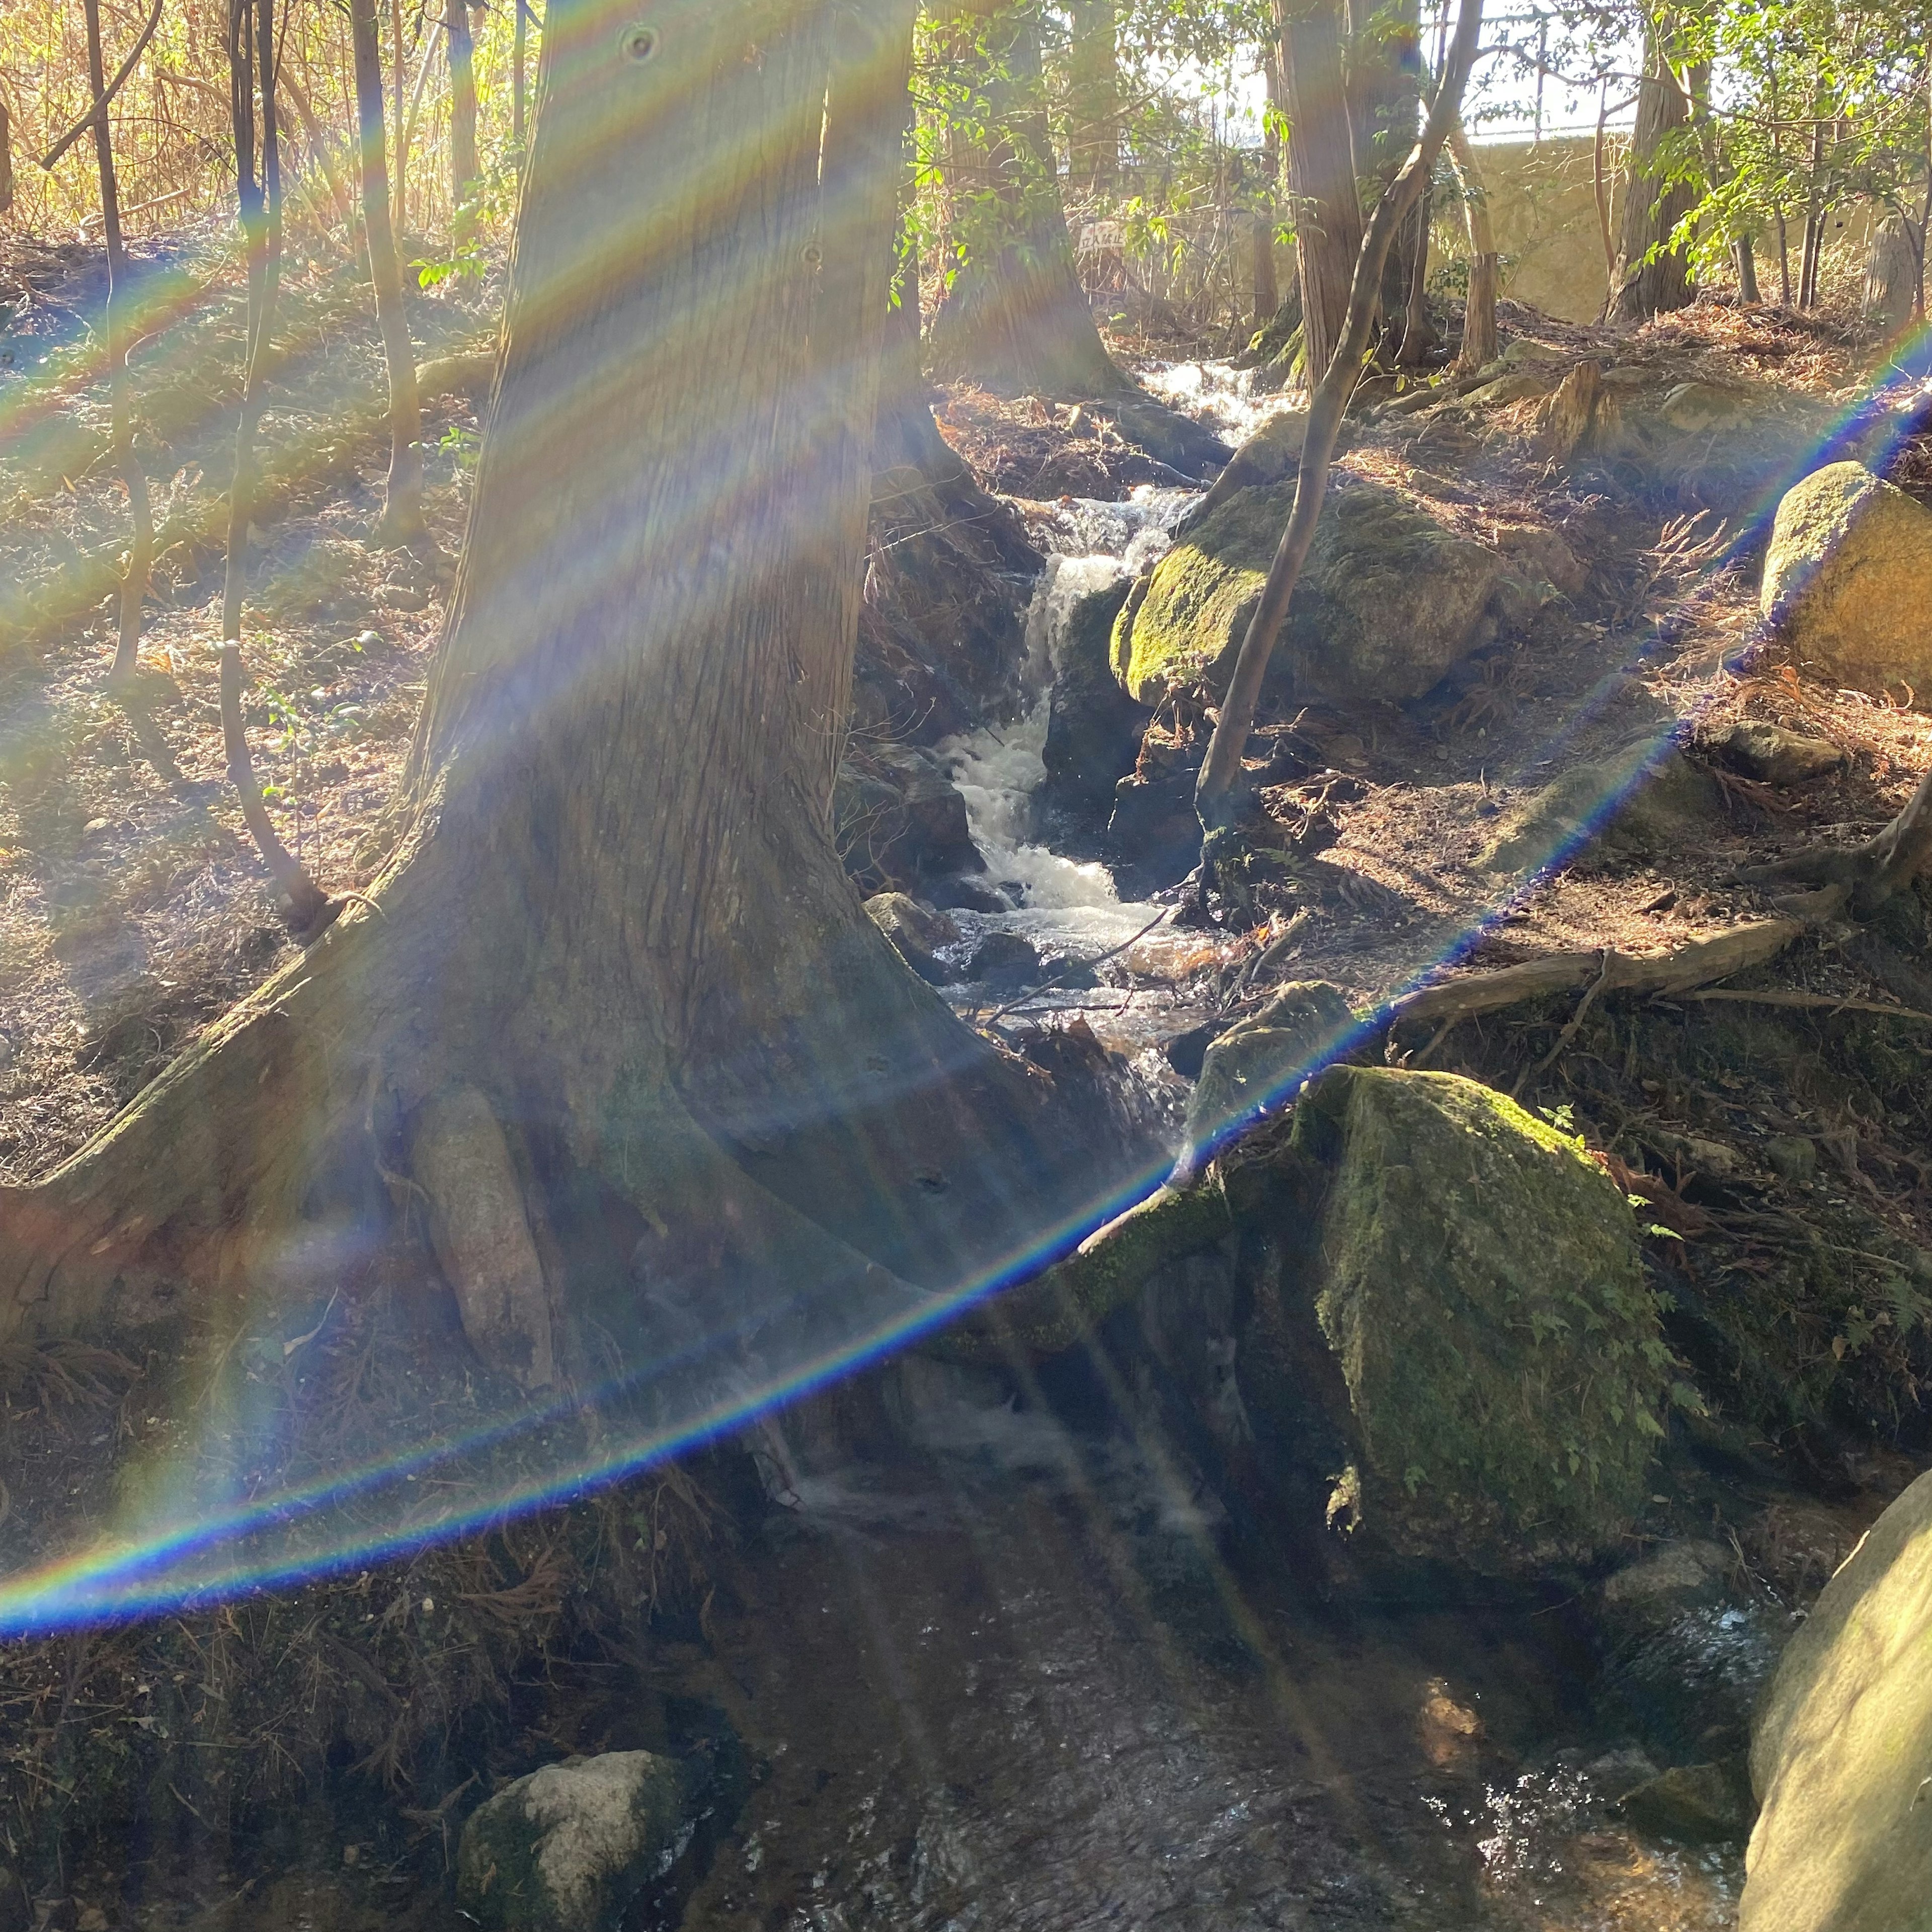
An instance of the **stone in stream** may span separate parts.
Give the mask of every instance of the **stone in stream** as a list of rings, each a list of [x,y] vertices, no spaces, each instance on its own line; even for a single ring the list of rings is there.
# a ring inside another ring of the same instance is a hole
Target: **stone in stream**
[[[950,976],[947,968],[936,957],[939,948],[958,944],[961,936],[956,924],[944,913],[922,905],[904,893],[892,892],[875,894],[865,902],[865,910],[915,972],[933,984],[945,984]]]
[[[1206,1047],[1187,1112],[1186,1131],[1189,1165],[1198,1165],[1216,1143],[1268,1106],[1289,1100],[1305,1079],[1341,1050],[1358,1024],[1347,999],[1338,988],[1323,982],[1295,982],[1282,986],[1259,1010],[1237,1022]]]
[[[1644,1501],[1670,1377],[1657,1300],[1643,1275],[1633,1214],[1616,1183],[1572,1140],[1480,1082],[1448,1074],[1340,1066],[1310,1082],[1295,1110],[1292,1147],[1327,1171],[1314,1244],[1313,1312],[1345,1383],[1358,1468],[1337,1494],[1400,1546],[1450,1555],[1472,1568],[1506,1569],[1615,1548]]]
[[[668,1870],[692,1834],[686,1772],[679,1762],[649,1751],[626,1751],[565,1760],[512,1782],[477,1808],[464,1826],[457,1861],[458,1901],[462,1912],[488,1932],[615,1932],[627,1906],[647,1883]]]
[[[1739,1932],[1918,1932],[1932,1922],[1932,1474],[1926,1474],[1895,1499],[1832,1579],[1785,1651],[1759,1712],[1750,1754],[1751,1778],[1762,1808],[1750,1844]]]
[[[1040,958],[1036,947],[1022,934],[997,929],[985,933],[976,945],[967,964],[966,978],[973,982],[1015,988],[1034,983],[1040,972]]]
[[[1787,640],[1796,662],[1835,684],[1882,694],[1903,683],[1916,694],[1932,690],[1932,512],[1856,462],[1840,462],[1821,467],[1789,490],[1779,504],[1766,559],[1760,598],[1762,611]]]
[[[1381,485],[1364,483],[1330,491],[1274,659],[1271,680],[1287,694],[1350,703],[1414,698],[1430,690],[1456,662],[1495,634],[1485,613],[1504,566],[1496,551],[1456,535],[1414,501]],[[1114,626],[1112,662],[1117,680],[1136,701],[1150,706],[1200,684],[1223,690],[1292,507],[1293,484],[1240,491],[1194,526],[1156,565],[1143,594],[1131,598]]]

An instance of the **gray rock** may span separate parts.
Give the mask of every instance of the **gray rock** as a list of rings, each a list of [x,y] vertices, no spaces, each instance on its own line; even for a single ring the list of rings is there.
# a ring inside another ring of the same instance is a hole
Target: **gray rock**
[[[1037,977],[1040,969],[1040,956],[1034,945],[1022,934],[998,930],[986,932],[975,946],[968,963],[967,977],[974,982],[1019,986],[1030,983]]]
[[[1042,753],[1046,800],[1064,809],[1097,814],[1108,808],[1118,782],[1132,770],[1148,713],[1126,694],[1112,675],[1108,653],[1112,626],[1129,594],[1131,580],[1124,574],[1096,587],[1075,592],[1056,616],[1052,645],[1053,671],[1048,730]]]
[[[1749,1834],[1754,1814],[1748,1772],[1742,1756],[1721,1761],[1674,1767],[1641,1784],[1623,1796],[1618,1808],[1631,1823],[1646,1834],[1686,1844],[1741,1843]]]
[[[1763,1144],[1763,1155],[1768,1164],[1784,1179],[1795,1184],[1807,1184],[1814,1178],[1817,1170],[1817,1150],[1815,1142],[1802,1136],[1775,1136],[1768,1138]]]
[[[488,1932],[615,1932],[626,1906],[650,1880],[668,1870],[689,1838],[686,1777],[677,1762],[651,1753],[633,1750],[566,1760],[512,1782],[473,1812],[464,1826],[458,1856],[458,1899],[461,1910]]]
[[[1697,836],[1696,828],[1717,807],[1715,781],[1671,745],[1645,736],[1602,758],[1574,766],[1532,798],[1512,808],[1498,819],[1484,862],[1496,869],[1526,873],[1573,854],[1580,843],[1594,838],[1612,848],[1645,852],[1685,850]]]
[[[1267,1107],[1286,1102],[1343,1046],[1358,1024],[1346,998],[1338,988],[1324,982],[1296,982],[1283,986],[1259,1010],[1237,1023],[1207,1046],[1187,1114],[1188,1165],[1197,1164],[1216,1141]]]
[[[1814,780],[1841,768],[1846,762],[1845,753],[1832,741],[1792,732],[1766,720],[1737,720],[1712,740],[1712,746],[1730,766],[1749,778],[1780,786],[1794,785]]]

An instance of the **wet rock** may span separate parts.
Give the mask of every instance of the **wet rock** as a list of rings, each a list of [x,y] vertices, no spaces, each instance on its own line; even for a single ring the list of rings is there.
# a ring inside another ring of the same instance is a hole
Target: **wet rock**
[[[1070,812],[1095,815],[1108,806],[1119,779],[1132,769],[1148,714],[1125,694],[1112,675],[1108,656],[1112,626],[1130,592],[1130,580],[1124,575],[1070,596],[1054,620],[1049,720],[1041,759],[1046,771],[1043,802]]]
[[[1793,786],[1814,780],[1842,768],[1846,761],[1844,752],[1831,741],[1792,732],[1768,721],[1748,719],[1735,722],[1711,741],[1712,747],[1730,766],[1748,777],[1780,786]]]
[[[1270,417],[1240,447],[1205,496],[1186,513],[1178,527],[1183,531],[1193,526],[1242,489],[1270,486],[1294,476],[1299,464],[1308,420],[1306,411],[1287,409]]]
[[[1675,852],[1685,850],[1697,836],[1697,826],[1718,808],[1715,781],[1670,743],[1646,735],[1602,758],[1575,765],[1530,799],[1514,805],[1498,818],[1483,862],[1496,870],[1526,873],[1574,856],[1581,844],[1594,841],[1613,850]]]
[[[551,1765],[509,1784],[473,1812],[464,1827],[458,1857],[458,1900],[462,1912],[488,1932],[615,1932],[626,1907],[646,1883],[668,1870],[690,1835],[686,1774],[678,1762],[648,1751],[610,1753]]]
[[[1922,1476],[1893,1502],[1832,1580],[1784,1652],[1759,1715],[1750,1754],[1751,1778],[1762,1807],[1748,1853],[1748,1880],[1740,1906],[1740,1932],[1896,1932],[1925,1924],[1932,1876],[1932,1476]]]
[[[1482,641],[1485,608],[1502,566],[1495,551],[1456,536],[1408,498],[1380,485],[1364,484],[1330,493],[1275,655],[1271,680],[1291,697],[1326,696],[1349,703],[1412,698],[1431,688],[1455,662]],[[1114,626],[1112,658],[1115,676],[1136,701],[1150,705],[1200,683],[1223,689],[1290,510],[1293,485],[1239,491],[1184,536],[1156,565],[1142,598],[1130,601]]]
[[[867,892],[904,888],[954,874],[983,872],[984,861],[971,838],[964,797],[928,754],[917,748],[889,744],[872,750],[863,765],[850,760],[840,771],[835,790],[834,809],[838,841],[848,872]]]
[[[1480,1083],[1451,1075],[1338,1066],[1310,1082],[1296,1111],[1292,1144],[1332,1174],[1319,1214],[1316,1316],[1346,1382],[1359,1461],[1353,1505],[1400,1543],[1444,1552],[1477,1568],[1498,1568],[1613,1546],[1642,1503],[1670,1378],[1656,1301],[1643,1276],[1633,1216],[1621,1189],[1570,1139]]]
[[[865,902],[866,911],[915,972],[933,984],[944,984],[951,975],[935,956],[939,947],[958,944],[960,935],[957,926],[943,913],[924,907],[904,893],[886,892],[874,895]]]
[[[1618,1808],[1636,1828],[1651,1836],[1693,1844],[1742,1842],[1749,1833],[1754,1814],[1748,1769],[1742,1756],[1724,1760],[1672,1768],[1640,1784],[1620,1798]]]
[[[1779,505],[1767,554],[1761,592],[1761,609],[1789,642],[1796,661],[1836,683],[1880,693],[1904,682],[1915,692],[1932,689],[1932,630],[1926,622],[1932,603],[1932,512],[1857,463],[1826,465],[1789,490]]]
[[[1688,1540],[1666,1544],[1606,1579],[1592,1607],[1597,1640],[1604,1658],[1604,1688],[1624,1706],[1638,1732],[1666,1760],[1717,1760],[1733,1756],[1746,1746],[1751,1710],[1790,1626],[1784,1613],[1760,1598],[1740,1594],[1732,1584],[1735,1552],[1712,1541]]]
[[[1188,1106],[1186,1132],[1191,1162],[1198,1163],[1216,1144],[1265,1108],[1291,1100],[1307,1078],[1340,1051],[1358,1024],[1347,999],[1338,988],[1322,981],[1285,984],[1258,1011],[1235,1024],[1204,1048],[1198,1081]]]
[[[974,982],[1018,986],[1034,983],[1040,971],[1040,960],[1037,949],[1022,934],[994,929],[985,934],[974,948],[968,962],[966,977]]]
[[[1103,398],[1082,405],[1088,416],[1111,421],[1123,440],[1184,478],[1197,478],[1229,460],[1233,453],[1222,439],[1193,418],[1144,397],[1130,399]]]

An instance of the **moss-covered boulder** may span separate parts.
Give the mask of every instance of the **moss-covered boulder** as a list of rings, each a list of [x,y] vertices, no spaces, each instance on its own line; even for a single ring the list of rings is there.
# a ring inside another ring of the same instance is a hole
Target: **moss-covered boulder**
[[[1831,1581],[1785,1651],[1760,1712],[1751,1754],[1752,1780],[1762,1807],[1748,1854],[1748,1880],[1740,1907],[1740,1932],[1901,1932],[1932,1924],[1932,1475],[1922,1476],[1894,1502]]]
[[[1716,784],[1708,772],[1687,759],[1671,740],[1647,734],[1604,756],[1571,765],[1540,790],[1510,802],[1497,818],[1482,860],[1493,870],[1528,873],[1574,856],[1588,842],[1620,853],[1680,853],[1695,845],[1701,824],[1714,814],[1720,802]]]
[[[1400,1540],[1454,1554],[1480,1568],[1599,1551],[1616,1541],[1642,1503],[1670,1378],[1656,1299],[1643,1278],[1632,1210],[1618,1187],[1579,1144],[1480,1083],[1447,1074],[1342,1066],[1311,1082],[1297,1109],[1292,1144],[1333,1171],[1321,1215],[1316,1316],[1346,1381],[1358,1451],[1360,1506]]]
[[[1921,696],[1932,692],[1932,512],[1858,463],[1841,461],[1822,467],[1786,492],[1776,514],[1762,579],[1760,608],[1788,640],[1796,661],[1837,684],[1879,692],[1905,684]]]
[[[1266,1108],[1292,1098],[1300,1084],[1341,1049],[1358,1024],[1348,1000],[1336,987],[1323,982],[1295,982],[1282,986],[1262,1007],[1222,1034],[1208,1047],[1187,1112],[1186,1166],[1196,1166],[1220,1142]]]
[[[1503,566],[1493,550],[1459,536],[1410,499],[1384,487],[1361,482],[1330,493],[1292,601],[1270,676],[1292,694],[1349,700],[1407,699],[1424,693],[1484,638],[1484,612]],[[1131,598],[1114,625],[1112,657],[1115,676],[1136,701],[1150,705],[1196,684],[1223,689],[1292,507],[1294,484],[1239,490],[1189,530],[1155,566],[1143,594]]]
[[[645,1751],[628,1751],[567,1760],[514,1780],[478,1807],[464,1826],[458,1856],[458,1903],[465,1916],[489,1932],[614,1932],[629,1904],[648,1881],[668,1870],[689,1835],[688,1780],[684,1768],[674,1760]]]

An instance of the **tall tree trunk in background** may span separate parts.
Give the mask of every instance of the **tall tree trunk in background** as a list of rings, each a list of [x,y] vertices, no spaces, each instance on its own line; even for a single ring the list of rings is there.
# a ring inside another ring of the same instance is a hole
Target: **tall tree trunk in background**
[[[1629,157],[1612,316],[1619,321],[1634,322],[1686,307],[1693,298],[1687,254],[1669,245],[1669,238],[1696,200],[1696,188],[1688,182],[1666,184],[1659,152],[1666,136],[1688,124],[1689,110],[1684,94],[1667,70],[1665,51],[1653,45],[1640,88]]]
[[[1754,238],[1748,234],[1738,236],[1734,244],[1734,254],[1738,278],[1740,301],[1744,304],[1755,305],[1762,302],[1756,270]]]
[[[1280,308],[1281,299],[1275,260],[1275,237],[1279,223],[1279,199],[1282,185],[1282,146],[1277,118],[1283,111],[1278,34],[1274,45],[1264,49],[1262,65],[1266,102],[1262,152],[1262,177],[1256,197],[1253,234],[1254,328],[1258,331],[1267,326]]]
[[[349,0],[357,100],[362,208],[372,284],[388,386],[391,454],[384,505],[374,534],[377,542],[400,548],[420,542],[424,536],[420,420],[413,352],[404,303],[400,266],[391,224],[376,0]]]
[[[976,43],[985,58],[970,53],[988,106],[984,146],[959,142],[956,161],[970,220],[956,223],[948,238],[964,253],[932,319],[930,346],[934,366],[946,376],[980,382],[994,390],[1068,398],[1111,396],[1132,386],[1106,352],[1076,273],[1047,122],[1036,17],[1028,0],[1001,8],[973,0],[954,11],[965,46]]]
[[[1824,180],[1825,131],[1822,118],[1816,118],[1813,126],[1806,217],[1801,243],[1798,304],[1802,310],[1815,307],[1818,299],[1818,274],[1826,214]],[[1814,115],[1818,106],[1814,97]]]
[[[1418,202],[1413,226],[1415,238],[1398,360],[1400,367],[1418,368],[1437,346],[1439,340],[1427,311],[1426,285],[1430,260],[1430,232],[1432,215],[1432,184],[1426,182]]]
[[[118,640],[109,675],[110,683],[124,684],[136,670],[142,608],[148,584],[153,542],[153,525],[147,478],[134,447],[131,398],[126,364],[128,344],[122,303],[124,299],[127,271],[110,125],[105,107],[107,86],[102,48],[99,0],[84,0],[91,97],[97,109],[93,128],[104,222],[107,279],[102,327],[110,377],[112,443],[128,499],[132,524],[131,541],[119,596]]]
[[[1352,155],[1359,198],[1365,200],[1379,193],[1394,176],[1414,146],[1419,129],[1423,75],[1419,0],[1345,0],[1348,39],[1346,71]],[[1382,328],[1391,347],[1401,338],[1414,276],[1415,257],[1424,239],[1411,222],[1395,236],[1384,265],[1381,290]]]
[[[982,1042],[905,967],[866,914],[832,849],[831,800],[849,680],[880,329],[885,315],[909,0],[810,10],[775,0],[710,0],[638,20],[632,0],[555,0],[505,322],[502,374],[478,470],[469,539],[404,783],[402,838],[370,897],[147,1088],[110,1130],[34,1186],[0,1189],[0,1306],[10,1324],[57,1333],[194,1322],[194,1336],[285,1334],[284,1313],[341,1271],[339,1226],[358,1256],[401,1238],[406,1193],[493,1389],[574,1390],[695,1419],[940,1309],[934,1298],[1011,1264],[1016,1242],[1124,1184],[1069,1133],[1052,1086]]]
[[[1069,0],[1071,36],[1068,59],[1067,113],[1069,128],[1070,184],[1077,190],[1104,197],[1112,194],[1118,172],[1120,102],[1116,31],[1117,0]]]
[[[1344,92],[1342,22],[1339,0],[1281,0],[1283,90],[1289,127],[1288,168],[1301,284],[1306,364],[1311,388],[1331,358],[1346,320],[1351,279],[1362,237],[1362,218],[1352,152],[1348,112]]]
[[[1499,352],[1496,306],[1499,284],[1499,260],[1486,194],[1466,129],[1459,118],[1447,134],[1447,145],[1462,199],[1470,252],[1469,276],[1466,300],[1463,336],[1456,366],[1459,374],[1472,374],[1496,359]]]
[[[446,0],[445,20],[451,87],[451,186],[454,233],[458,245],[463,245],[473,231],[472,204],[480,170],[477,149],[477,104],[473,47],[466,0]]]
[[[0,98],[0,214],[10,212],[14,204],[14,192],[10,118],[4,98]]]

